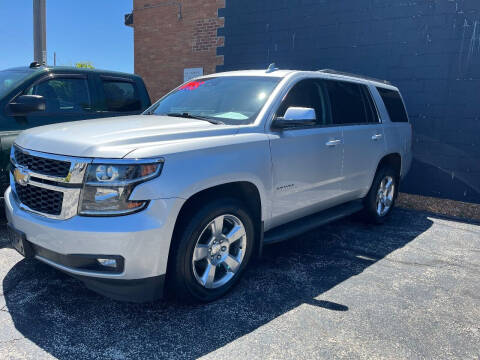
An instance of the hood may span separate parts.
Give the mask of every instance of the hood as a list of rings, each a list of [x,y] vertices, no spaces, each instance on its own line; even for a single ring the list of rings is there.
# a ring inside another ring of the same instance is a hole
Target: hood
[[[154,143],[184,140],[203,137],[208,137],[235,134],[238,130],[233,126],[212,124],[201,120],[151,115],[135,115],[61,123],[33,128],[25,131],[20,134],[15,143],[24,148],[42,152],[72,156],[106,158],[123,158],[129,153],[143,146]]]

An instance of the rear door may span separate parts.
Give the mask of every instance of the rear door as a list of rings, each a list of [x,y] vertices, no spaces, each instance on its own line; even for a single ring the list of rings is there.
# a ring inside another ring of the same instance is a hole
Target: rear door
[[[326,87],[321,80],[313,79],[302,80],[292,87],[277,111],[277,116],[283,116],[289,107],[300,107],[315,108],[317,122],[315,126],[286,129],[272,132],[270,144],[273,166],[273,183],[274,191],[272,217],[272,226],[290,221],[326,208],[336,203],[341,191],[341,169],[343,148],[341,127],[332,126]]]
[[[144,104],[142,96],[142,90],[134,79],[126,77],[105,75],[100,75],[97,82],[97,92],[99,96],[101,115],[103,117],[111,117],[118,116],[139,114],[145,110],[148,105]]]
[[[362,84],[340,81],[328,80],[327,85],[332,108],[333,122],[342,128],[344,145],[343,146],[343,174],[344,180],[342,184],[345,200],[349,200],[365,196],[370,187],[378,164],[385,151],[385,138],[382,125],[368,87]]]

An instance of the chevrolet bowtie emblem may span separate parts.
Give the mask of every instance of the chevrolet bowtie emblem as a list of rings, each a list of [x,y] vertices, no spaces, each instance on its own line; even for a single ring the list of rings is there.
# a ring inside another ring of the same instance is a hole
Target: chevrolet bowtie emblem
[[[27,185],[29,181],[30,175],[26,169],[19,167],[14,169],[14,178],[16,183],[22,186],[26,186]]]

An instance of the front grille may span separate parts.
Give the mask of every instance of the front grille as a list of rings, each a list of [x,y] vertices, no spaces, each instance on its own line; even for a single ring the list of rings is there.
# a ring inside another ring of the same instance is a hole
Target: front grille
[[[17,184],[15,187],[16,193],[21,203],[27,206],[31,209],[35,211],[51,215],[55,215],[57,216],[61,214],[63,198],[63,193],[61,192],[29,185],[23,186]]]
[[[51,219],[62,220],[69,219],[77,215],[78,205],[86,171],[93,159],[50,154],[29,150],[25,150],[14,145],[11,150],[11,162],[13,166],[10,170],[10,184],[17,203],[25,211],[31,211]]]
[[[67,177],[70,169],[70,162],[63,161],[34,156],[23,152],[15,147],[14,150],[14,154],[16,163],[27,168],[32,171],[40,174],[64,178]]]

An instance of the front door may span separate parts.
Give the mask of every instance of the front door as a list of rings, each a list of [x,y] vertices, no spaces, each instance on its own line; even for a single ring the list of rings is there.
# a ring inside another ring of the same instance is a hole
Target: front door
[[[8,107],[6,107],[4,118],[2,118],[2,128],[0,160],[0,190],[2,197],[4,189],[8,186],[9,178],[8,170],[10,149],[17,136],[22,131],[34,127],[56,123],[79,120],[98,117],[100,113],[92,110],[92,104],[93,102],[88,84],[86,75],[74,74],[67,74],[65,75],[50,75],[43,78],[36,82],[22,93],[24,95],[39,95],[44,97],[46,103],[46,107],[45,111],[32,112],[21,116],[16,116],[8,112]]]
[[[74,74],[70,75],[56,75],[53,77],[48,77],[33,85],[23,94],[32,95],[38,95],[43,96],[46,102],[46,107],[45,111],[33,112],[28,114],[24,117],[16,119],[22,128],[28,128],[55,123],[73,121],[97,117],[95,111],[92,110],[92,97],[90,93],[86,75],[81,75]]]
[[[277,112],[277,116],[283,116],[289,107],[300,107],[315,108],[317,122],[316,126],[291,129],[286,129],[276,132],[272,132],[270,144],[273,166],[273,190],[272,227],[313,213],[333,205],[341,193],[343,140],[341,127],[331,126],[331,118],[325,86],[322,82],[315,79],[301,80],[290,91]]]

